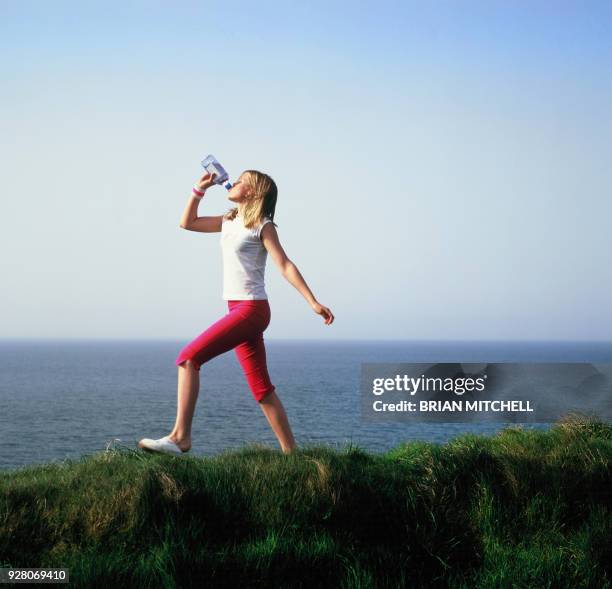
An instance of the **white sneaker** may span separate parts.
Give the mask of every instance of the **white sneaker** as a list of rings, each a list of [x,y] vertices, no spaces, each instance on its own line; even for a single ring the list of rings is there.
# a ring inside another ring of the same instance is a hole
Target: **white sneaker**
[[[173,455],[182,455],[184,453],[175,442],[169,439],[169,436],[165,436],[157,440],[146,438],[139,441],[138,446],[143,449]]]

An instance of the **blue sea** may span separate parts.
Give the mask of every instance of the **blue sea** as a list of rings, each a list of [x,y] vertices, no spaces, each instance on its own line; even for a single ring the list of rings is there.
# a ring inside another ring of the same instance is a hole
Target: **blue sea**
[[[136,449],[139,438],[158,438],[171,432],[176,416],[177,390],[177,368],[173,362],[187,341],[70,340],[44,341],[0,339],[0,469],[9,470],[28,465],[58,462],[121,447]],[[360,363],[413,362],[579,362],[612,363],[612,342],[469,342],[265,340],[270,377],[286,410],[298,446],[323,445],[341,450],[350,444],[374,453],[384,452],[405,441],[420,440],[443,443],[464,432],[492,434],[510,423],[397,423],[373,424],[362,421],[360,409]],[[203,364],[200,375],[200,391],[192,429],[192,455],[211,456],[252,443],[281,449],[260,408],[252,396],[233,350]],[[550,424],[528,424],[524,427],[549,428]]]

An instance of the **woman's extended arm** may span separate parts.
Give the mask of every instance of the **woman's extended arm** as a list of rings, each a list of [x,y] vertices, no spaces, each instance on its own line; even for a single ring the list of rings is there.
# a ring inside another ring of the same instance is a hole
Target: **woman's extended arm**
[[[295,264],[289,259],[281,246],[275,226],[271,223],[267,223],[263,228],[261,232],[261,238],[263,244],[281,273],[304,297],[308,302],[316,313],[322,315],[325,320],[325,324],[331,324],[334,320],[334,316],[330,309],[320,304],[316,299]]]

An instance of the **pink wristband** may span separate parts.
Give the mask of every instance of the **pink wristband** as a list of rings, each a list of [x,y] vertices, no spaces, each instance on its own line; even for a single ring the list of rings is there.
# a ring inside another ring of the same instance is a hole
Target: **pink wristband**
[[[192,189],[192,194],[198,198],[202,198],[204,196],[204,192],[201,191],[194,186]]]

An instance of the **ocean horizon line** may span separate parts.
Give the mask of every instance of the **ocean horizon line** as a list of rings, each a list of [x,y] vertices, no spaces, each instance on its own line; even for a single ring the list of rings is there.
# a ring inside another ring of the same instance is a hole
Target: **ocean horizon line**
[[[333,343],[399,343],[422,344],[450,344],[473,343],[518,344],[533,344],[537,343],[550,344],[612,344],[612,339],[516,339],[512,338],[504,339],[476,338],[469,339],[421,338],[414,339],[404,338],[270,338],[266,337],[266,342]],[[72,338],[62,337],[0,337],[0,343],[52,343],[63,342],[67,343],[90,342],[110,343],[153,342],[159,343],[164,342],[183,342],[188,336],[174,338],[148,337],[121,338],[117,337],[102,337],[98,338],[86,337],[76,337]]]

